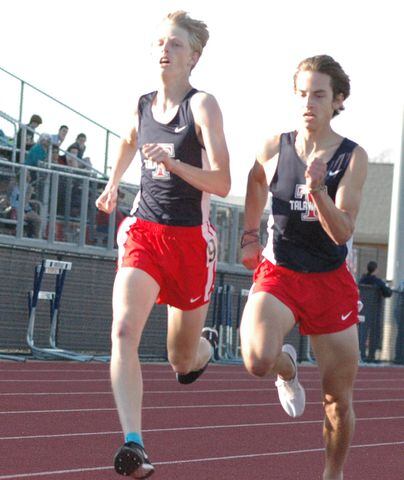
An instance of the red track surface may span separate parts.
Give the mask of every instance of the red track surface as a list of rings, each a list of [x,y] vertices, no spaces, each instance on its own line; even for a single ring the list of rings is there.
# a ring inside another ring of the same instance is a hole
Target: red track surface
[[[291,420],[279,406],[273,381],[255,379],[247,375],[241,366],[211,365],[199,382],[189,386],[178,385],[168,365],[146,364],[143,369],[145,384],[144,413],[144,437],[147,449],[156,467],[155,480],[311,480],[320,479],[323,467],[322,420],[318,374],[315,366],[300,367],[299,375],[308,395],[305,414],[296,421]],[[114,473],[111,466],[114,453],[122,438],[109,383],[108,367],[104,364],[88,363],[27,361],[24,365],[3,361],[0,365],[0,479],[110,480],[122,478]],[[345,480],[404,480],[404,369],[396,367],[371,368],[361,367],[356,385],[355,404],[357,424],[353,445],[345,469]]]

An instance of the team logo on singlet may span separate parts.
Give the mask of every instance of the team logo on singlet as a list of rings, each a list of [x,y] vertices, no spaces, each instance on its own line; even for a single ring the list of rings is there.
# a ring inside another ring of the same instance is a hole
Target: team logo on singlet
[[[166,181],[171,179],[171,173],[166,169],[164,164],[151,161],[151,160],[146,159],[144,162],[145,169],[152,170],[152,178],[156,180],[162,180]],[[175,158],[175,151],[173,143],[158,143],[158,145],[162,147],[168,154],[171,158]]]
[[[291,210],[301,212],[301,221],[318,221],[318,215],[314,203],[310,199],[310,195],[308,192],[306,184],[297,184],[295,188],[294,199],[289,200]]]

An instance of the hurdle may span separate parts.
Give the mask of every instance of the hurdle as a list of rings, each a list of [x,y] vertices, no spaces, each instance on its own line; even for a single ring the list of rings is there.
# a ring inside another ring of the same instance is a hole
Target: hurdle
[[[28,304],[29,316],[26,340],[34,357],[40,359],[45,359],[60,358],[85,362],[96,359],[93,355],[86,355],[74,351],[58,348],[56,339],[57,335],[60,304],[66,274],[72,267],[72,262],[67,262],[47,259],[43,259],[41,263],[35,267],[34,274],[34,282],[33,289],[28,294]],[[34,338],[36,311],[39,300],[50,301],[50,320],[49,347],[40,347],[35,345]],[[45,274],[55,275],[55,291],[41,291],[41,285]]]
[[[234,333],[232,307],[232,301],[234,294],[234,286],[227,284],[225,284],[216,288],[213,298],[213,312],[212,327],[218,331],[219,338],[217,351],[213,359],[222,363],[240,363],[240,358],[237,357],[233,339]]]
[[[26,358],[25,357],[21,357],[16,355],[6,354],[0,354],[0,359],[7,360],[15,361],[20,362],[25,362],[26,360]]]
[[[237,302],[237,306],[236,329],[236,335],[235,354],[235,358],[240,359],[241,359],[241,350],[240,331],[240,327],[243,308],[242,303],[243,298],[245,298],[249,296],[250,290],[248,289],[241,289],[239,292]]]

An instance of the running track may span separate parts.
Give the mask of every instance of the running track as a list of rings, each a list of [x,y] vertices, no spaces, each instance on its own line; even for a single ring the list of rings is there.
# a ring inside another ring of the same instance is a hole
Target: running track
[[[145,364],[143,368],[145,384],[144,415],[144,438],[151,458],[157,470],[152,480],[318,480],[322,477],[323,451],[321,432],[322,416],[318,375],[315,366],[300,367],[300,378],[305,387],[308,401],[304,415],[293,422],[279,406],[273,381],[255,379],[247,375],[241,366],[211,365],[200,380],[191,386],[178,385],[169,367],[164,364]],[[112,458],[122,439],[109,383],[108,365],[95,363],[43,362],[29,360],[24,364],[0,361],[0,479],[52,480],[119,480],[111,468]],[[358,421],[352,448],[345,470],[345,480],[404,480],[404,369],[396,367],[361,367],[356,385],[355,406]]]

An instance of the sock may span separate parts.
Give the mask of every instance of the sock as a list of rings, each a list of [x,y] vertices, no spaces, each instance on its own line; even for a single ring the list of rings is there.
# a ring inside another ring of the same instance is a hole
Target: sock
[[[130,442],[134,442],[144,447],[144,446],[141,434],[136,432],[129,432],[129,433],[125,435],[125,443]]]

